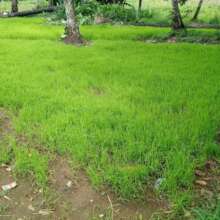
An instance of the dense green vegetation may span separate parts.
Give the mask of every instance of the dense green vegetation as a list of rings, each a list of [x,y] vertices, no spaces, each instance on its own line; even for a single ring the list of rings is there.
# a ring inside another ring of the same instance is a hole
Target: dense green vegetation
[[[167,43],[149,44],[136,40],[155,37],[163,38],[170,34],[168,28],[154,28],[104,25],[100,26],[83,26],[81,30],[85,38],[91,40],[86,47],[77,47],[64,45],[59,39],[63,31],[63,27],[46,24],[38,17],[25,19],[5,19],[0,21],[0,44],[1,50],[0,67],[0,106],[13,111],[17,116],[14,120],[17,132],[38,140],[44,147],[62,154],[67,154],[75,161],[79,162],[87,171],[94,185],[106,184],[124,198],[140,198],[146,186],[152,187],[156,179],[165,178],[159,190],[164,193],[174,205],[174,209],[179,210],[189,203],[193,195],[192,188],[195,167],[203,165],[208,158],[220,156],[220,151],[215,138],[219,128],[220,86],[219,63],[220,49],[219,45],[209,45],[182,43],[172,44]],[[34,151],[31,161],[25,146],[21,149],[14,147],[17,170],[25,173],[25,169],[30,170],[36,175],[40,184],[45,184],[46,178],[45,172],[48,158],[41,158],[40,163],[36,162],[41,156]],[[188,30],[192,37],[204,35],[214,36],[219,32],[212,30]],[[4,153],[4,160],[8,155]]]
[[[142,12],[138,15],[137,11],[138,1],[136,0],[130,0],[126,1],[131,5],[121,6],[116,4],[114,5],[99,5],[96,1],[92,0],[84,1],[77,7],[78,17],[79,21],[83,24],[93,23],[96,16],[102,16],[106,18],[111,20],[113,23],[118,22],[147,24],[162,25],[170,25],[171,9],[171,5],[170,1],[164,0],[147,0],[143,1]],[[195,23],[203,24],[220,25],[220,2],[217,0],[208,0],[210,1],[205,1],[203,5],[197,21]],[[186,24],[192,24],[191,20],[192,18],[198,3],[198,0],[188,0],[181,8],[182,15]],[[23,0],[19,2],[19,10],[29,10],[37,7],[38,8],[47,6],[48,2],[44,0],[40,0],[36,1],[32,0]],[[0,3],[0,13],[4,11],[10,11],[10,1],[2,0]],[[57,19],[65,18],[63,6],[58,12],[54,15]]]
[[[170,16],[170,9],[171,5],[170,1],[162,0],[146,0],[144,1],[143,2],[143,8],[145,12],[152,16],[147,16],[141,20],[144,22],[155,23],[155,24],[159,23],[164,24],[169,24]],[[219,14],[220,6],[220,2],[217,0],[211,0],[207,1],[204,1],[201,11],[199,15],[198,20],[197,22],[201,23],[218,24],[220,23],[220,12]],[[198,0],[189,0],[182,7],[181,5],[181,10],[185,23],[189,23],[192,18],[198,3]],[[130,0],[129,2],[133,5],[137,7],[138,3],[137,4],[137,0]]]
[[[101,5],[94,1],[86,1],[77,7],[78,19],[82,24],[87,24],[95,22],[95,17],[100,16],[106,18],[108,22],[119,23],[128,23],[145,25],[149,24],[154,25],[170,25],[171,21],[171,2],[164,0],[154,0],[143,1],[143,5],[142,9],[140,13],[137,12],[138,1],[134,0],[135,1],[128,1],[129,5],[123,6],[117,4],[109,5]],[[192,22],[191,20],[196,9],[198,2],[194,0],[190,0],[180,7],[184,21],[188,25],[196,24],[211,25],[220,25],[220,12],[219,14],[220,7],[220,3],[214,0],[207,2],[205,1],[204,5],[203,5],[197,21]],[[65,13],[62,7],[56,15],[57,20],[65,17]]]

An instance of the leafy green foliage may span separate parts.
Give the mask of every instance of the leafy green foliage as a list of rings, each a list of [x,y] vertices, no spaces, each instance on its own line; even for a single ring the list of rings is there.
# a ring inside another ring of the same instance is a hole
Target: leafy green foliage
[[[96,13],[100,16],[104,16],[102,17],[107,18],[113,21],[114,22],[127,22],[136,21],[137,16],[137,12],[136,12],[135,8],[131,7],[127,8],[120,5],[115,4],[113,5],[102,5],[98,8],[98,12]]]
[[[76,9],[78,21],[82,24],[90,24],[94,23],[95,19],[96,16],[100,16],[104,18],[104,19],[108,19],[108,22],[132,22],[136,21],[137,15],[135,8],[131,7],[125,7],[121,5],[114,4],[108,5],[102,5],[93,0],[89,1],[87,1],[77,4]],[[58,10],[58,11],[55,15],[54,20],[61,19],[65,19],[65,14],[64,7],[61,5]],[[146,13],[142,13],[142,14],[146,16]]]
[[[89,24],[93,22],[97,11],[99,6],[97,2],[93,0],[89,0],[78,4],[76,8],[77,15],[78,19],[79,20],[81,24]]]

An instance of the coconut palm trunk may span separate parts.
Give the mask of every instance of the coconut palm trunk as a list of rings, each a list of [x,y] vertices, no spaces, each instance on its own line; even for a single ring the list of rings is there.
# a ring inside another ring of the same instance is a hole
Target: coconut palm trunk
[[[180,11],[179,7],[179,3],[178,0],[172,0],[172,27],[174,30],[183,29],[184,29],[185,26],[184,25]]]
[[[12,0],[11,3],[11,12],[14,13],[18,12],[18,0]]]
[[[74,4],[73,1],[75,0],[64,0],[64,4],[67,21],[66,22],[65,32],[66,36],[65,35],[64,41],[67,43],[78,44],[82,44],[83,42],[82,38],[81,37],[78,24],[76,20],[76,16]]]

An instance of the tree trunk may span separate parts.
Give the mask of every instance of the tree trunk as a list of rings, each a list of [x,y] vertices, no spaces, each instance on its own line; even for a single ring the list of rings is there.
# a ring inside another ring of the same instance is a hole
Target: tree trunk
[[[14,13],[18,12],[18,1],[16,0],[10,0],[12,1],[11,4],[11,12]]]
[[[142,6],[142,0],[139,0],[138,11],[139,16],[140,15]]]
[[[80,34],[79,27],[76,20],[76,16],[74,4],[73,1],[75,0],[64,0],[64,4],[67,21],[65,29],[65,33],[66,35],[64,39],[65,42],[67,43],[78,44],[82,44],[83,42],[83,41]]]
[[[48,6],[50,7],[54,6],[54,0],[48,0]]]
[[[174,30],[183,29],[184,29],[185,26],[184,25],[181,15],[180,11],[179,6],[178,0],[172,0],[172,27]]]
[[[192,19],[192,21],[193,21],[197,20],[199,13],[203,3],[203,0],[200,0],[198,6],[194,15]]]

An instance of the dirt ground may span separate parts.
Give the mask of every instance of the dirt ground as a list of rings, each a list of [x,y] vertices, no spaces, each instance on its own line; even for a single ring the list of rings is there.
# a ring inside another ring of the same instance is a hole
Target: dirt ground
[[[46,219],[59,220],[94,220],[98,219],[111,220],[136,220],[147,220],[151,218],[152,214],[165,206],[165,204],[157,199],[151,192],[145,202],[129,201],[131,202],[123,202],[115,195],[108,190],[97,191],[92,186],[87,176],[83,170],[73,171],[67,159],[57,155],[53,155],[49,165],[49,176],[48,191],[46,197],[42,189],[39,189],[34,183],[31,177],[25,178],[17,177],[13,171],[13,164],[1,165],[0,168],[0,186],[16,181],[17,186],[6,193],[0,189],[0,220],[42,220]],[[10,118],[3,109],[0,109],[0,142],[6,135],[15,135],[15,132],[13,131]]]

